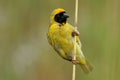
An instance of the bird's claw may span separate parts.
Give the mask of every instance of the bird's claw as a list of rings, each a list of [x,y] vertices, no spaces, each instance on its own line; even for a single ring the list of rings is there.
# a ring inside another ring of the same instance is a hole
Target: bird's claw
[[[72,36],[75,37],[73,36],[78,36],[79,34],[80,33],[76,30],[72,32]]]
[[[76,65],[77,64],[79,64],[79,61],[75,60],[72,60],[71,62]]]

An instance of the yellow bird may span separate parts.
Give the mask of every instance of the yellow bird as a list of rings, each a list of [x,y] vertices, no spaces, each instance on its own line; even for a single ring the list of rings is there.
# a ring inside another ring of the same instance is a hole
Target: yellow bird
[[[50,26],[47,34],[48,40],[50,44],[61,57],[67,60],[72,62],[74,64],[80,64],[81,67],[84,72],[87,73],[91,72],[93,68],[92,64],[89,62],[88,61],[85,57],[81,49],[81,44],[78,34],[79,36],[79,32],[77,31],[75,31],[74,27],[68,23],[67,22],[67,18],[69,18],[69,17],[65,10],[61,8],[57,8],[59,9],[55,9],[52,13],[50,19]],[[76,60],[74,60],[72,59],[74,54],[74,37],[76,37]]]

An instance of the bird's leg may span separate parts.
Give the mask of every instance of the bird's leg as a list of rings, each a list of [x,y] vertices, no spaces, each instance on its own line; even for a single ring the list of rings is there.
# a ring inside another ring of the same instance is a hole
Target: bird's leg
[[[79,32],[77,31],[73,31],[72,33],[72,37],[80,35],[79,34]]]
[[[76,65],[77,64],[79,64],[79,61],[75,60],[71,60],[72,63]]]

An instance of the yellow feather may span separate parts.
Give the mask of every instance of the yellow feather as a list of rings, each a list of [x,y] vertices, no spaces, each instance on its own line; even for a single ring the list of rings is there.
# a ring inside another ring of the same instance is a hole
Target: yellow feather
[[[58,22],[57,23],[54,19],[55,15],[60,13],[66,10],[59,8],[57,9],[52,12],[51,19],[51,24],[49,28],[48,32],[47,36],[48,34],[48,40],[49,42],[52,46],[57,52],[61,57],[67,60],[71,61],[74,53],[74,42],[73,40],[75,39],[73,39],[75,36],[72,36],[72,34],[74,31],[74,27],[68,23],[64,23],[62,24]],[[87,61],[81,49],[81,43],[79,37],[80,36],[76,36],[76,42],[77,42],[76,49],[76,59],[79,63],[84,72],[88,73],[93,69],[93,65],[92,67],[91,63],[88,62],[88,59]]]

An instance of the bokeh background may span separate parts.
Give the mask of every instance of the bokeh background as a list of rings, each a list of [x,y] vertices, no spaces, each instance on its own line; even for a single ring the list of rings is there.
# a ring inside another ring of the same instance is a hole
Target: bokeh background
[[[59,7],[63,8],[66,10],[70,17],[68,21],[72,24],[74,24],[74,6],[75,0],[0,0],[0,80],[71,80],[72,70],[72,64],[69,62],[64,60],[57,55],[57,54],[49,44],[46,37],[46,34],[48,30],[50,17],[51,12],[55,9]],[[79,0],[79,7],[78,30],[80,31],[80,35],[82,43],[82,49],[84,53],[94,65],[95,69],[89,74],[88,75],[83,72],[79,66],[77,66],[76,76],[76,80],[120,80],[120,25],[120,0]]]

